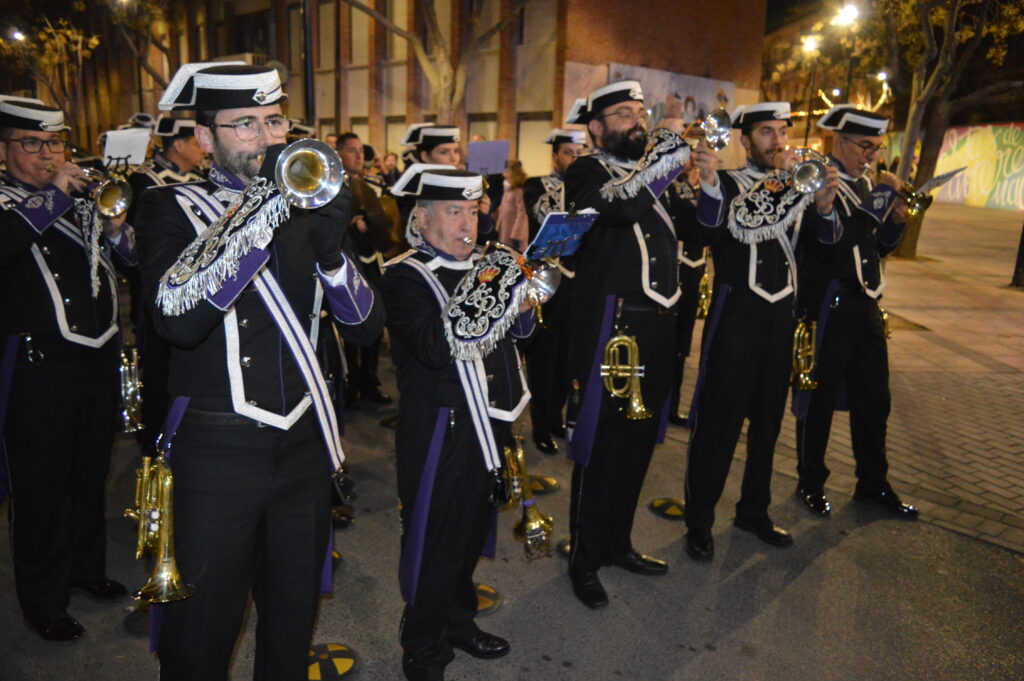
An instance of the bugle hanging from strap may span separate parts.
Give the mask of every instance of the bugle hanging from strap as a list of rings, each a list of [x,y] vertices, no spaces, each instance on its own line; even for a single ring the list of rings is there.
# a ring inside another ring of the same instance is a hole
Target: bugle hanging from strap
[[[796,390],[809,391],[816,389],[819,384],[810,377],[815,367],[816,339],[816,322],[806,323],[801,319],[797,324],[794,331],[792,357],[793,355],[793,370],[792,381]]]
[[[530,478],[528,474],[521,436],[515,436],[515,447],[507,445],[503,447],[504,459],[504,473],[511,503],[520,502],[522,507],[522,516],[515,526],[513,532],[515,537],[523,543],[527,561],[551,555],[551,545],[550,541],[554,526],[552,518],[541,513],[534,502]]]

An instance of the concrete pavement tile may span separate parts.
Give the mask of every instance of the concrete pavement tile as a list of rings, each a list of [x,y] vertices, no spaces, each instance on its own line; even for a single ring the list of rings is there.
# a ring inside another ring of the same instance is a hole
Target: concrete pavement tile
[[[956,505],[957,509],[967,514],[972,514],[987,519],[1001,521],[1004,514],[1000,511],[966,500],[961,500]]]

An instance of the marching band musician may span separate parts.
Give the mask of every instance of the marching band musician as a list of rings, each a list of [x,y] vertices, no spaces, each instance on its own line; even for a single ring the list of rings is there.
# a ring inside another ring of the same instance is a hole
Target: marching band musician
[[[316,210],[284,212],[281,191],[267,176],[289,128],[280,106],[285,97],[276,69],[233,62],[185,64],[177,71],[160,103],[161,110],[196,110],[196,137],[213,162],[207,181],[158,187],[146,192],[139,207],[143,288],[157,328],[171,346],[170,394],[174,396],[163,434],[174,476],[174,521],[176,560],[183,580],[197,587],[192,597],[162,606],[157,643],[162,679],[225,679],[251,588],[258,616],[254,679],[298,681],[307,677],[308,655],[330,531],[330,475],[342,459],[335,416],[315,351],[324,300],[348,342],[371,343],[383,328],[383,306],[349,255],[348,222],[350,194],[344,186],[331,202]],[[223,246],[208,268],[196,265],[193,249],[207,237]],[[232,220],[221,220],[230,205]]]
[[[532,396],[531,405],[531,418],[534,444],[542,453],[553,454],[558,450],[552,436],[564,437],[565,429],[562,411],[567,398],[569,381],[566,372],[566,360],[568,356],[570,300],[571,263],[564,260],[560,264],[563,277],[559,289],[543,306],[544,324],[534,335],[525,350],[527,361],[527,375]],[[548,214],[565,210],[564,181],[566,171],[581,153],[585,144],[585,133],[580,130],[554,129],[544,141],[552,146],[552,172],[547,176],[528,178],[523,189],[529,227],[529,241],[533,240]]]
[[[674,333],[676,304],[680,295],[676,262],[676,219],[680,205],[662,196],[689,156],[689,148],[680,136],[684,127],[680,119],[665,119],[659,129],[648,135],[642,88],[637,81],[621,81],[599,88],[589,95],[584,110],[570,122],[585,123],[596,147],[594,153],[580,157],[566,171],[564,204],[571,212],[594,208],[600,215],[576,252],[576,275],[573,286],[569,409],[569,458],[575,462],[572,481],[570,577],[576,597],[591,609],[606,606],[609,600],[597,573],[603,565],[614,565],[638,574],[659,575],[667,573],[667,563],[635,551],[630,538],[636,505],[656,441],[663,435],[672,366],[672,345],[664,341]],[[602,357],[609,340],[624,335],[634,337],[638,351],[632,371],[645,373],[637,381],[650,416],[634,420],[641,413],[623,412],[623,401],[608,394],[601,376]]]
[[[516,259],[499,248],[485,256],[475,247],[477,202],[484,192],[482,176],[443,165],[413,164],[392,188],[397,195],[416,199],[406,236],[413,249],[389,262],[382,286],[401,400],[396,438],[398,484],[403,528],[400,582],[406,606],[400,630],[405,678],[418,681],[440,681],[456,647],[478,658],[498,658],[510,652],[507,640],[481,630],[474,621],[478,602],[472,575],[493,526],[502,448],[511,442],[511,425],[522,412],[529,398],[511,335],[525,337],[533,329],[533,311],[510,303],[497,317],[472,307],[473,295],[484,289],[497,300],[518,300],[506,275],[517,270]],[[453,309],[466,314],[466,321],[480,325],[476,342],[465,341],[450,320]]]
[[[842,234],[839,254],[824,257],[813,248],[800,249],[800,302],[808,317],[817,321],[817,352],[812,377],[819,384],[815,390],[798,392],[792,405],[797,416],[798,498],[811,512],[824,517],[832,510],[823,489],[830,471],[824,462],[834,410],[841,407],[840,385],[845,383],[845,401],[850,411],[850,426],[857,478],[854,500],[874,502],[898,517],[913,519],[919,514],[916,508],[902,502],[887,480],[886,428],[891,404],[886,336],[878,302],[886,285],[880,260],[897,246],[907,223],[907,204],[896,194],[903,182],[889,173],[882,173],[879,184],[873,186],[864,172],[881,150],[889,122],[884,116],[845,105],[834,106],[817,124],[832,134],[834,143],[830,161],[838,170],[841,181],[834,205],[838,227]]]
[[[721,497],[744,419],[749,420],[746,464],[734,525],[775,547],[792,545],[792,535],[772,522],[768,511],[773,454],[783,416],[790,377],[796,279],[794,247],[805,222],[831,236],[831,226],[814,211],[829,212],[838,179],[832,169],[826,186],[813,195],[813,207],[809,195],[800,195],[774,172],[795,158],[786,148],[791,118],[788,102],[765,102],[739,108],[732,116],[733,127],[741,130],[741,142],[749,155],[745,167],[734,170],[717,170],[718,154],[702,142],[694,155],[700,171],[700,195],[697,205],[698,220],[683,236],[710,245],[715,267],[715,287],[702,341],[701,367],[689,420],[691,430],[685,486],[686,551],[693,559],[704,562],[713,558],[712,530],[715,506]]]
[[[105,576],[104,494],[117,418],[119,340],[117,287],[114,266],[135,265],[134,238],[123,217],[99,218],[93,199],[75,196],[88,185],[80,166],[65,161],[64,112],[37,101],[0,97],[0,158],[8,168],[0,184],[0,331],[4,344],[0,370],[0,433],[5,441],[10,476],[13,560],[17,595],[26,620],[43,639],[70,642],[84,634],[84,629],[68,612],[70,587],[79,587],[98,599],[112,600],[125,595],[125,587]]]

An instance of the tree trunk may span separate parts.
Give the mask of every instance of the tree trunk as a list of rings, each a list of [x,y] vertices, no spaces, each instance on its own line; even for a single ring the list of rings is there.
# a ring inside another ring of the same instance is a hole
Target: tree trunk
[[[921,152],[917,169],[914,179],[914,185],[919,186],[934,175],[945,134],[949,124],[950,108],[948,99],[934,100],[928,112],[923,131]],[[924,216],[908,219],[907,229],[901,242],[893,253],[894,257],[913,258],[917,256],[917,247]]]

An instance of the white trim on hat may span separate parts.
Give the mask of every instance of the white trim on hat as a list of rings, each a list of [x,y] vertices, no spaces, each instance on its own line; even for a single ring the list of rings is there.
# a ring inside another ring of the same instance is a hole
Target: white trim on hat
[[[582,115],[586,113],[587,107],[587,98],[577,98],[574,102],[565,120],[565,124],[569,125],[574,124],[582,124],[579,119]]]
[[[832,125],[824,125],[821,123],[832,115],[834,110],[829,112],[818,122],[818,126],[824,129],[842,132],[842,129],[846,123],[855,124],[873,130],[878,130],[877,135],[881,136],[886,134],[890,121],[886,118],[878,118],[866,115],[861,111],[851,106],[843,107],[848,110],[844,111],[837,122]],[[850,133],[853,134],[864,134],[862,133]]]
[[[11,98],[0,101],[0,112],[10,115],[37,122],[40,129],[46,132],[58,132],[71,129],[66,125],[63,111],[57,108],[47,106],[41,102],[37,104],[27,98]]]
[[[0,103],[5,102],[22,103],[42,105],[45,106],[45,104],[42,100],[35,98],[0,94]]]
[[[418,131],[423,128],[432,126],[433,124],[428,122],[411,124],[408,128],[405,135],[399,144],[403,146],[415,146],[418,142],[419,138]]]
[[[460,142],[460,131],[458,127],[452,126],[430,126],[419,129],[420,144],[424,143],[423,137],[451,137],[455,143]]]
[[[552,130],[544,141],[547,144],[554,144],[560,142],[579,144],[585,144],[586,139],[583,131],[579,130],[559,129],[557,128]],[[558,138],[566,138],[570,138],[567,140],[561,140]]]
[[[196,87],[194,83],[190,100],[186,102],[180,102],[176,101],[184,88],[189,84],[199,71],[208,68],[219,66],[243,66],[248,64],[242,61],[221,61],[219,62],[195,62],[181,65],[168,85],[158,104],[158,108],[163,111],[169,111],[181,106],[189,106],[195,103],[196,93]]]
[[[431,170],[453,170],[456,166],[443,164],[436,164],[414,163],[408,167],[390,189],[390,193],[396,196],[418,196],[422,187],[422,181],[418,186],[415,192],[410,191],[406,191],[406,187],[416,180],[424,173]]]
[[[173,118],[164,116],[160,116],[154,128],[154,134],[161,137],[174,137],[180,135],[183,128],[189,128],[194,131],[196,123],[193,119],[177,118]],[[161,125],[164,120],[173,120],[171,131],[167,132],[161,132]]]
[[[606,85],[591,92],[587,99],[587,110],[593,113],[593,102],[597,99],[606,95],[625,90],[629,90],[630,99],[637,101],[644,101],[643,89],[639,81],[633,80],[625,80]]]

